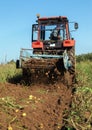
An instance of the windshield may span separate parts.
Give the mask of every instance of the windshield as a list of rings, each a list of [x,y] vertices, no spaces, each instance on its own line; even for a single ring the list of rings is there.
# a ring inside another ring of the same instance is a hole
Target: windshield
[[[59,40],[63,40],[66,39],[66,33],[65,24],[53,25],[39,25],[39,27],[36,23],[34,26],[33,24],[32,33],[32,39],[33,41],[38,40],[57,40],[59,37]]]

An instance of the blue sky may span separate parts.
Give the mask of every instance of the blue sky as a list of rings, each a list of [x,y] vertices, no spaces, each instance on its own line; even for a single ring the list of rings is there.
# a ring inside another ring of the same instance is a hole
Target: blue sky
[[[20,48],[31,48],[31,26],[34,22],[35,23],[36,18],[36,14],[39,13],[42,17],[47,16],[67,16],[70,22],[73,21],[74,21],[78,22],[79,26],[79,28],[77,31],[73,32],[72,31],[72,36],[75,38],[76,42],[76,54],[81,54],[88,53],[92,52],[92,44],[91,40],[92,30],[92,0],[1,0],[0,3],[0,62],[4,62],[6,60],[8,61],[14,59],[15,61],[18,57],[19,59],[19,54]]]

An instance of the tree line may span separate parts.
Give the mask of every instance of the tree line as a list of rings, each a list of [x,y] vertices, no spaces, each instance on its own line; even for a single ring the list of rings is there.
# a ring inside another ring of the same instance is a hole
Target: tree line
[[[92,61],[92,53],[90,53],[86,54],[76,55],[76,60],[77,62],[86,61]]]

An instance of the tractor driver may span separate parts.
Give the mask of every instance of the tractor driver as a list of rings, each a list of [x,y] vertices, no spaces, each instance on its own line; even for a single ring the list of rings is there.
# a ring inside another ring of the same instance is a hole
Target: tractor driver
[[[60,28],[57,24],[57,27],[51,32],[50,37],[51,40],[60,40]]]

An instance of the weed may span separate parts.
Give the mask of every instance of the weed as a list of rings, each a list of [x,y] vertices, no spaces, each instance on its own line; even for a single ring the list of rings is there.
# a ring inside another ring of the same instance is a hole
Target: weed
[[[49,92],[43,89],[39,89],[38,91],[37,89],[37,93],[42,94],[47,94]]]

